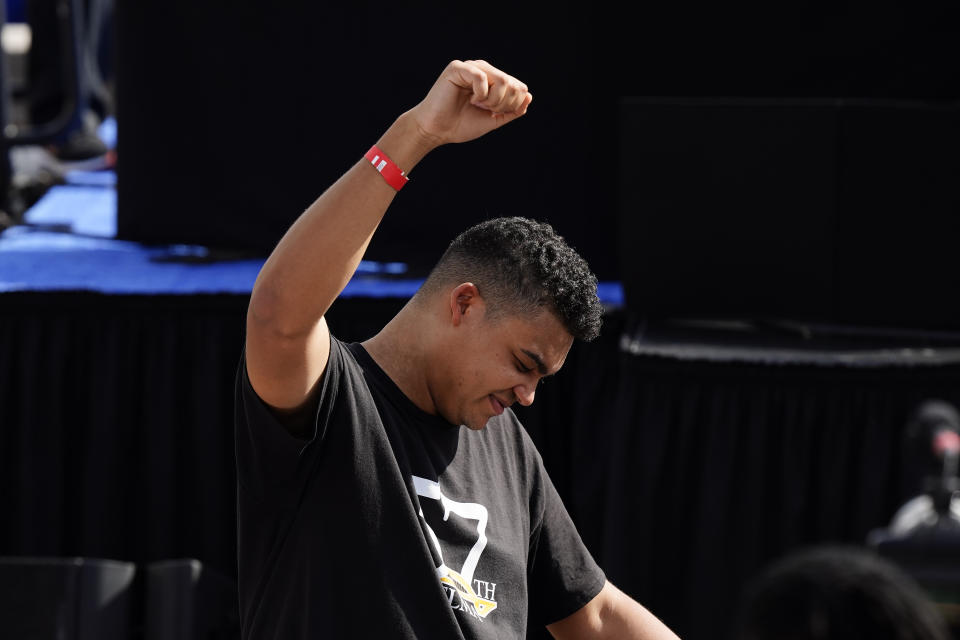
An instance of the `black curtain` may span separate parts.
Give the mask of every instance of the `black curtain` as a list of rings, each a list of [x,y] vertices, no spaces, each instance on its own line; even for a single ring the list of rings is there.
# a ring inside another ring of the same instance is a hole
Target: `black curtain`
[[[870,529],[886,525],[899,504],[919,489],[919,479],[904,469],[903,432],[910,412],[927,396],[960,402],[960,366],[852,368],[718,363],[630,355],[619,350],[624,317],[611,313],[597,342],[575,346],[562,373],[542,386],[534,406],[519,411],[586,542],[614,583],[643,602],[687,639],[727,636],[742,583],[766,562],[797,546],[828,541],[862,542]],[[0,295],[0,541],[0,554],[104,557],[140,563],[192,556],[225,574],[235,575],[235,484],[232,433],[232,385],[242,342],[246,296],[108,296],[90,293],[33,293]],[[334,332],[345,339],[366,338],[401,306],[402,300],[340,300],[328,316]]]
[[[228,575],[235,575],[235,480],[232,436],[232,382],[240,350],[244,298],[231,296],[151,297],[80,294],[8,294],[0,297],[0,498],[4,506],[4,525],[0,527],[0,554],[103,557],[141,562],[195,556]]]
[[[143,563],[172,558],[196,557],[228,576],[236,576],[235,465],[232,430],[234,377],[241,351],[247,296],[221,295],[177,296],[116,296],[91,293],[18,293],[0,295],[0,503],[5,513],[0,528],[0,555],[81,556],[111,558]],[[367,337],[399,308],[398,300],[353,299],[339,301],[328,317],[335,333],[357,340]]]

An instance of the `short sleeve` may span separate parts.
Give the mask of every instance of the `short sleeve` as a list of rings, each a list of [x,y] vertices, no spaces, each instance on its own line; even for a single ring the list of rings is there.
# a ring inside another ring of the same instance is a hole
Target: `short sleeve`
[[[241,356],[235,383],[235,442],[239,488],[260,498],[304,478],[311,458],[315,456],[323,439],[328,420],[335,402],[343,368],[342,344],[331,335],[330,355],[319,388],[304,411],[306,415],[306,438],[293,436],[273,411],[256,393],[251,384],[247,373],[245,353]]]
[[[542,517],[531,533],[531,541],[529,566],[530,622],[538,625],[546,625],[561,620],[574,613],[592,600],[604,586],[606,577],[584,544],[560,497],[542,464],[539,454],[536,454],[538,481],[535,490],[540,494],[531,502],[543,504]]]

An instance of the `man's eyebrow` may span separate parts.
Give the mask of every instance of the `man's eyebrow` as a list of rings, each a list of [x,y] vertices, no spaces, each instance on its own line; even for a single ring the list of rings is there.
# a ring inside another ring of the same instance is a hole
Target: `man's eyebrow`
[[[533,360],[539,373],[543,376],[548,376],[548,370],[544,362],[537,354],[525,349],[520,350],[526,355],[532,360]]]

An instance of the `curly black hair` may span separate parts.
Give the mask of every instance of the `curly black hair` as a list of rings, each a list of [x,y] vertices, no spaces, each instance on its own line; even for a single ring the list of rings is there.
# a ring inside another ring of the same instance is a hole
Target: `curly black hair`
[[[597,280],[585,261],[547,224],[520,217],[504,217],[485,221],[466,230],[453,240],[429,276],[424,286],[424,291],[434,291],[441,286],[450,283],[473,282],[485,300],[491,317],[496,318],[505,315],[532,315],[545,310],[553,311],[573,337],[586,341],[592,340],[599,335],[603,308],[597,295]]]

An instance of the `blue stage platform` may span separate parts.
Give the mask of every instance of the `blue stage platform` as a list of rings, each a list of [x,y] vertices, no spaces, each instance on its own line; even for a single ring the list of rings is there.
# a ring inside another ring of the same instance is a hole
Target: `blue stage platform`
[[[213,261],[204,247],[181,245],[154,247],[116,239],[116,193],[111,183],[113,172],[104,172],[100,177],[83,176],[72,180],[85,180],[84,187],[73,184],[53,187],[25,214],[26,225],[10,228],[0,236],[0,291],[48,291],[79,290],[115,294],[180,294],[215,293],[242,294],[250,292],[265,258]],[[379,263],[363,261],[342,295],[346,297],[409,297],[417,290],[423,279],[404,278],[405,266],[399,263]],[[598,288],[601,299],[610,306],[622,305],[623,294],[619,283],[603,282]],[[103,183],[90,186],[97,179]]]

